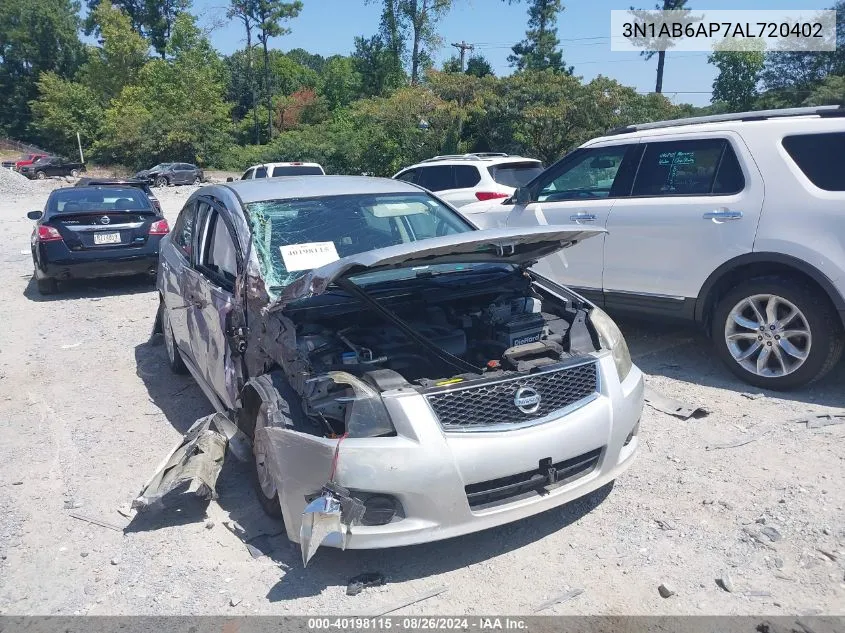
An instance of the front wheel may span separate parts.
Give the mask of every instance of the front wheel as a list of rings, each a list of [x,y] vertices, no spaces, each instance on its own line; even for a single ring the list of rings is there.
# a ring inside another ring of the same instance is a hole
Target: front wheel
[[[46,174],[44,171],[40,171],[40,170],[36,172],[36,178],[39,180],[43,180],[46,178]]]
[[[78,178],[79,174],[79,170],[77,169],[73,169],[70,171],[70,175],[74,178]]]
[[[199,176],[198,176],[194,179],[193,183],[195,186],[199,186],[201,183],[202,182]]]
[[[762,388],[784,390],[800,387],[821,378],[835,366],[842,354],[844,341],[841,323],[836,312],[825,295],[816,289],[789,278],[772,277],[749,280],[741,283],[723,296],[713,312],[712,337],[718,354],[732,372],[745,382]]]
[[[265,513],[274,518],[282,518],[282,513],[277,485],[277,479],[274,474],[270,455],[273,448],[268,445],[265,433],[259,431],[268,424],[267,404],[262,401],[256,410],[241,412],[252,418],[247,425],[251,427],[253,443],[255,488],[258,499]]]
[[[169,182],[167,178],[163,176],[160,176],[155,179],[154,183],[156,187],[164,187],[168,186]]]

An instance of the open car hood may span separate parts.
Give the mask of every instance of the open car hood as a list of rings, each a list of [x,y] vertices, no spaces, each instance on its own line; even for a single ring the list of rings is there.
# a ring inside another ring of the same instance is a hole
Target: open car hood
[[[295,300],[321,294],[337,279],[380,270],[447,263],[501,263],[530,266],[542,258],[589,238],[607,232],[601,228],[586,228],[576,225],[548,225],[534,227],[500,228],[474,231],[416,241],[363,252],[345,257],[309,271],[285,288],[277,300],[267,307],[269,311],[278,310]]]

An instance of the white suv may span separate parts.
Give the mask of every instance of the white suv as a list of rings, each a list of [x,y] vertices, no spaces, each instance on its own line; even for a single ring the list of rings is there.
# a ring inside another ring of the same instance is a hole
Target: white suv
[[[742,113],[645,124],[618,129],[589,142],[561,159],[508,200],[462,206],[461,213],[481,228],[573,223],[607,228],[608,234],[559,255],[550,256],[537,265],[539,272],[564,282],[609,311],[636,313],[654,317],[679,317],[700,323],[707,329],[721,358],[736,375],[755,386],[774,389],[794,388],[820,378],[836,364],[843,352],[845,315],[845,109],[832,106]]]
[[[406,168],[394,175],[393,178],[416,184],[434,193],[455,207],[482,201],[505,198],[511,196],[517,188],[526,184],[543,171],[543,165],[539,160],[508,155],[503,153],[475,153],[471,154],[438,156]]]
[[[242,176],[240,180],[246,180],[273,177],[310,175],[325,175],[325,172],[321,165],[316,163],[300,162],[273,162],[253,166],[247,169]]]

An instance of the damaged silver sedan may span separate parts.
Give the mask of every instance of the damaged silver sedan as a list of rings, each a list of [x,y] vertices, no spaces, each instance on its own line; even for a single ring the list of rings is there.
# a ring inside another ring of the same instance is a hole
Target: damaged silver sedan
[[[489,528],[556,507],[606,485],[631,465],[638,448],[639,420],[643,404],[643,380],[616,325],[600,308],[529,270],[543,256],[564,266],[562,250],[603,231],[570,225],[480,231],[431,194],[409,183],[379,178],[326,176],[229,183],[201,188],[187,201],[170,235],[162,241],[158,282],[161,301],[158,322],[172,370],[191,373],[219,413],[232,423],[206,421],[170,456],[136,502],[140,510],[156,506],[172,489],[209,491],[219,470],[221,443],[198,439],[211,432],[240,447],[252,445],[259,499],[267,512],[283,518],[288,537],[301,545],[305,564],[320,545],[344,548],[382,548],[433,541]],[[203,485],[190,487],[191,473],[204,472]],[[204,459],[215,463],[211,469],[197,465]],[[199,447],[218,447],[206,455]]]

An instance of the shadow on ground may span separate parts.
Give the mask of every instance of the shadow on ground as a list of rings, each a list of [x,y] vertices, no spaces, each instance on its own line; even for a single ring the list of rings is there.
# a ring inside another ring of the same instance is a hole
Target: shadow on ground
[[[617,321],[629,344],[634,362],[647,375],[660,375],[677,380],[712,388],[723,389],[739,393],[762,394],[766,396],[810,404],[834,407],[845,407],[845,398],[842,393],[842,385],[845,381],[845,360],[841,361],[832,371],[819,381],[793,391],[781,392],[763,389],[744,383],[733,375],[716,356],[709,339],[695,326],[650,322],[640,319],[618,317]]]
[[[148,276],[132,276],[130,277],[118,277],[87,280],[70,280],[59,283],[59,289],[55,294],[43,295],[38,291],[34,278],[30,278],[23,292],[25,297],[34,302],[45,302],[112,297],[110,296],[150,293],[155,291],[155,286]]]

